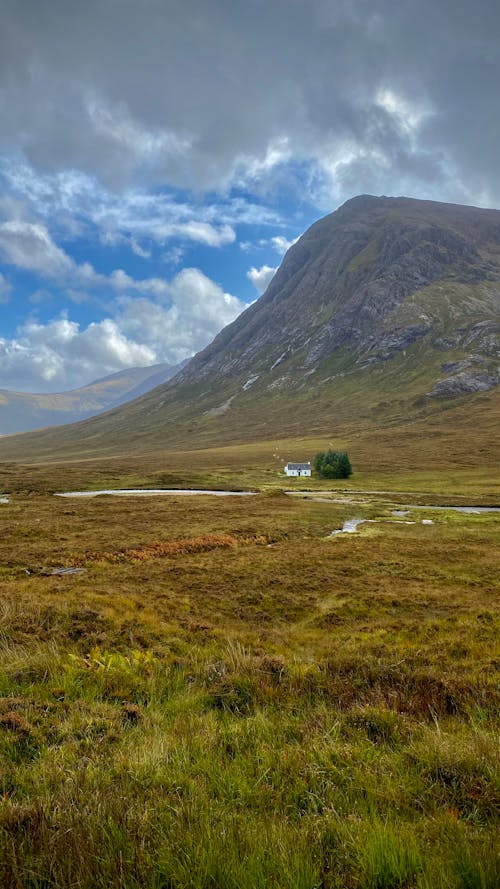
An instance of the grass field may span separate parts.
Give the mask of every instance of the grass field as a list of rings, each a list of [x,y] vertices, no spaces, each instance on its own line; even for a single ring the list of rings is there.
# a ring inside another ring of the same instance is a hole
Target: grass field
[[[325,503],[286,497],[266,455],[239,451],[220,449],[195,474],[178,455],[163,472],[156,456],[139,468],[130,462],[31,468],[4,464],[2,487],[12,495],[0,508],[1,691],[0,695],[0,884],[17,889],[140,887],[151,889],[278,887],[304,889],[324,887],[492,889],[498,885],[496,765],[498,599],[500,516],[414,510],[396,524],[392,511],[399,498],[386,495],[361,503]],[[239,478],[247,487],[263,486],[264,493],[252,498],[60,499],[49,494],[54,489],[152,484],[179,485],[204,481],[229,487]],[[486,498],[491,494],[465,470],[457,494]],[[328,536],[352,516],[373,519],[355,535]],[[450,476],[421,488],[451,498]],[[81,574],[53,576],[54,568],[83,567]],[[420,490],[420,480],[407,479],[406,490]],[[364,487],[354,475],[346,489]]]
[[[66,460],[56,459],[24,465],[14,459],[0,462],[0,490],[28,494],[51,493],[57,491],[113,488],[160,487],[222,488],[240,490],[277,490],[304,486],[304,479],[284,479],[283,465],[290,460],[312,460],[315,454],[330,447],[348,451],[354,470],[352,478],[336,484],[341,492],[370,491],[408,492],[434,503],[474,503],[500,506],[500,474],[498,470],[498,455],[500,451],[500,423],[495,415],[484,414],[479,432],[474,416],[460,427],[454,426],[454,417],[446,424],[379,429],[361,434],[351,430],[343,435],[273,438],[263,441],[231,444],[208,448],[194,447],[190,450],[156,449],[138,454],[124,452],[121,456]],[[307,487],[320,491],[331,488],[333,482],[314,478],[307,480]],[[4,446],[15,439],[6,436]],[[476,443],[479,437],[483,442],[480,448]],[[23,436],[14,440],[22,443]]]

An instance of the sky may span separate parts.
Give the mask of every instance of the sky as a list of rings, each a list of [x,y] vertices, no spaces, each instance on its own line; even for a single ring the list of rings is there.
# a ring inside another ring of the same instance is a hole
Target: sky
[[[201,0],[0,0],[0,388],[36,392],[62,392],[134,365],[175,364],[199,350],[264,291],[287,249],[311,223],[359,193],[399,195],[500,208],[500,4],[493,0]]]

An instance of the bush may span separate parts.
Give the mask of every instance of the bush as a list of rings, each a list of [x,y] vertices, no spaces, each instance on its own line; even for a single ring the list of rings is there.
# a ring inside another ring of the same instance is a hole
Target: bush
[[[352,473],[352,467],[347,453],[330,450],[326,452],[321,452],[317,454],[314,460],[314,468],[319,475],[324,478],[348,478]]]

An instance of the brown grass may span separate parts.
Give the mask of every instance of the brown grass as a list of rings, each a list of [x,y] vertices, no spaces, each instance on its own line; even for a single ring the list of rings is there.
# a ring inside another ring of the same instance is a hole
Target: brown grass
[[[14,495],[0,511],[0,881],[17,889],[110,889],[165,889],[252,889],[300,887],[304,889],[493,889],[497,881],[495,858],[495,732],[498,727],[499,515],[414,512],[412,525],[392,524],[390,500],[355,505],[309,502],[274,493],[247,498],[103,498],[70,501],[39,493]],[[351,515],[379,519],[353,535],[327,537]],[[51,567],[84,562],[83,574],[51,576]]]
[[[125,549],[112,552],[87,552],[83,555],[76,554],[68,556],[68,562],[76,566],[83,565],[93,562],[113,562],[134,561],[143,562],[164,557],[194,553],[210,552],[217,549],[225,549],[248,545],[267,545],[269,538],[262,535],[255,535],[251,537],[237,537],[226,534],[205,534],[197,537],[157,541],[146,547]]]

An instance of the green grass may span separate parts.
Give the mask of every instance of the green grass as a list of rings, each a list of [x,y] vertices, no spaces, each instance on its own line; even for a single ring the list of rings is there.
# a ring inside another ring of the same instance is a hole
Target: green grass
[[[499,516],[414,512],[415,525],[393,525],[390,499],[354,505],[305,501],[270,492],[249,500],[197,498],[60,500],[47,494],[47,467],[18,474],[18,491],[0,511],[0,881],[4,886],[77,889],[186,887],[266,887],[491,889],[498,884],[496,739],[498,707],[495,671],[498,633]],[[61,480],[75,479],[123,480],[127,464],[61,467]],[[237,542],[231,548],[182,552],[177,543],[225,533]],[[327,538],[352,513],[378,520],[354,536]],[[84,574],[56,577],[49,570],[76,562],[85,566]],[[151,556],[154,544],[175,542],[169,556]],[[420,524],[428,514],[435,524]]]

